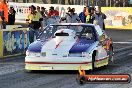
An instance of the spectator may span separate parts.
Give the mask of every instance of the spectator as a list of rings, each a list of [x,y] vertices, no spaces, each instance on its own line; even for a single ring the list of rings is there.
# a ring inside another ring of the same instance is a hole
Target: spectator
[[[15,16],[16,12],[13,7],[10,7],[8,15],[8,24],[10,25],[14,25],[15,21]]]
[[[41,14],[43,18],[47,17],[48,13],[45,9],[47,8],[41,7]]]
[[[74,9],[70,9],[68,12],[70,13],[66,13],[65,17],[62,17],[60,21],[60,22],[66,20],[66,23],[76,23],[81,22],[80,18],[79,17],[75,12],[74,14]]]
[[[95,22],[104,30],[105,30],[105,26],[104,19],[106,19],[106,15],[105,14],[101,12],[101,7],[97,7],[94,15],[93,14],[94,19],[94,23]]]
[[[86,16],[89,15],[89,10],[88,12],[89,7],[87,5],[86,8],[85,14]]]
[[[43,18],[43,22],[41,23],[42,27],[42,28],[46,26],[47,24],[47,17],[48,13],[45,9],[47,8],[41,7],[41,14]]]
[[[43,21],[42,16],[39,12],[36,11],[36,7],[32,5],[31,5],[30,9],[31,7],[31,12],[28,16],[27,20],[26,20],[29,24],[29,39],[30,43],[34,42],[34,37],[35,35],[37,39],[39,34],[39,29],[41,26],[41,22],[39,21]]]
[[[68,7],[67,10],[67,12],[71,10],[71,7]]]
[[[54,9],[55,8],[51,6],[49,10],[48,17],[50,17],[59,16],[59,12],[58,11]]]
[[[67,13],[65,14],[70,14],[71,7],[68,7],[67,9]]]
[[[0,29],[6,29],[6,22],[8,22],[8,4],[7,6],[6,0],[0,0]]]
[[[88,12],[89,13],[86,17],[86,23],[92,23],[93,24],[94,19],[93,15],[94,17],[94,7],[89,7]]]
[[[75,14],[75,8],[72,8],[74,12]]]
[[[85,13],[86,11],[86,7],[84,7],[83,10],[84,11],[79,14],[79,17],[82,23],[86,23],[86,17]]]
[[[40,7],[38,5],[37,8],[37,12],[41,13]]]

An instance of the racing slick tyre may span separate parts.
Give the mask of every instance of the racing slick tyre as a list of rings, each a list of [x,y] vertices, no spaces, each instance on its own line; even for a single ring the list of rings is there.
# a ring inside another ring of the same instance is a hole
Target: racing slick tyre
[[[108,64],[111,64],[113,61],[113,46],[110,46],[108,53],[109,57]]]
[[[96,51],[94,51],[92,57],[92,70],[95,70],[95,61],[96,55]]]

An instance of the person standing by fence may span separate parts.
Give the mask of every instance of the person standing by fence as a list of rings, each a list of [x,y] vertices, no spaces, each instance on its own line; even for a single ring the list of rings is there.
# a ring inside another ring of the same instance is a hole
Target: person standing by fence
[[[94,19],[94,23],[98,24],[104,31],[105,29],[105,24],[104,19],[106,19],[106,15],[105,14],[101,12],[101,6],[100,8],[99,6],[95,8],[95,14],[93,15]]]
[[[42,7],[41,8],[41,14],[43,18],[43,22],[42,23],[43,27],[46,27],[47,25],[47,21],[48,11],[47,13],[46,8]]]
[[[86,23],[86,17],[85,13],[86,11],[86,7],[84,7],[83,10],[84,11],[79,14],[79,17],[82,23]]]
[[[8,25],[14,25],[15,21],[15,16],[16,12],[13,7],[10,7],[10,9],[8,15]]]
[[[68,11],[69,13],[66,14],[64,18],[63,16],[60,20],[60,22],[63,21],[67,20],[66,21],[66,23],[76,23],[81,22],[81,21],[78,15],[75,13],[73,8]]]
[[[39,30],[41,26],[41,21],[43,21],[42,15],[38,12],[36,11],[36,7],[32,5],[31,5],[30,9],[31,7],[31,12],[28,16],[26,20],[29,24],[29,39],[30,43],[34,42],[34,37],[35,35],[37,40],[39,34]]]
[[[40,7],[38,5],[37,8],[37,12],[41,13]]]
[[[89,7],[88,10],[89,13],[86,17],[86,23],[92,23],[93,25],[94,18],[94,14],[95,10],[94,7]]]
[[[6,29],[6,24],[8,21],[8,6],[6,2],[6,0],[0,0],[0,27],[3,27],[1,28],[0,29]]]
[[[59,11],[55,10],[53,6],[52,5],[49,9],[48,16],[47,25],[51,24],[58,23],[60,18],[59,15]]]
[[[48,13],[48,17],[50,17],[59,16],[59,12],[56,10],[55,10],[53,6],[51,6]]]

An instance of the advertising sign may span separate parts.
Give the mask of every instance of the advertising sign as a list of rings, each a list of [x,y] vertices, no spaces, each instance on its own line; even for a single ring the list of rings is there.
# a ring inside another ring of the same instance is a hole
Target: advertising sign
[[[132,8],[128,7],[103,7],[102,10],[102,12],[106,14],[107,18],[105,21],[106,27],[107,28],[111,28],[126,29],[132,29]]]
[[[22,30],[18,30],[16,31],[3,31],[3,54],[4,56],[13,55],[25,53],[23,52],[28,48],[29,42],[29,36],[28,38],[29,34],[26,30],[26,32]]]

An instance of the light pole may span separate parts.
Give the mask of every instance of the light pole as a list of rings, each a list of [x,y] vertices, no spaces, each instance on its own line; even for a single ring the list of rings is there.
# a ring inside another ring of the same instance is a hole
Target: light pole
[[[87,4],[87,6],[90,6],[90,0],[86,0]]]
[[[106,6],[110,5],[109,4],[109,0],[106,0]]]
[[[111,0],[110,1],[110,8],[111,6]]]

